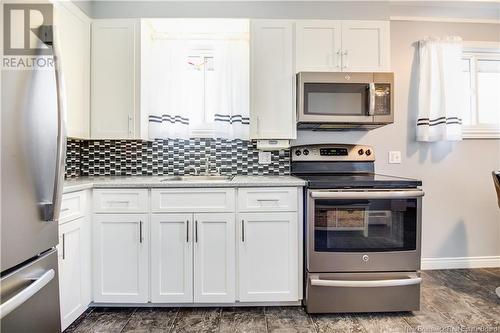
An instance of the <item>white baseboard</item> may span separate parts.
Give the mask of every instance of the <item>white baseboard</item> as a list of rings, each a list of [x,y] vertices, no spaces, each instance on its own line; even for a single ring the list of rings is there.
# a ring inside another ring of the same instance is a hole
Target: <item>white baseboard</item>
[[[496,267],[500,267],[500,256],[482,256],[480,257],[460,257],[438,258],[422,258],[421,263],[421,269],[424,270],[447,269],[472,268],[481,268]]]

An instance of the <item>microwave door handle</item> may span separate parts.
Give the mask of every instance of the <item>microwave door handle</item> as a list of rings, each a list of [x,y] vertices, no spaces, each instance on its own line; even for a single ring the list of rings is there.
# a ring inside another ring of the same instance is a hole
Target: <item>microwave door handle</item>
[[[375,114],[375,83],[371,82],[373,83],[369,83],[369,114],[370,116],[374,116]]]
[[[330,192],[326,191],[314,191],[310,192],[311,198],[316,199],[390,199],[413,198],[420,197],[424,196],[424,191],[419,189],[415,190],[409,190],[387,191],[334,191]]]

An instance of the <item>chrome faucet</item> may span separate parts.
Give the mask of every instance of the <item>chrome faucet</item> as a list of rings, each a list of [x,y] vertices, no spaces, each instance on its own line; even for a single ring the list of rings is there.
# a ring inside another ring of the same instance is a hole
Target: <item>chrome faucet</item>
[[[208,176],[212,175],[213,174],[219,176],[220,176],[220,167],[215,167],[215,173],[212,173],[211,163],[210,162],[209,158],[205,158],[204,161],[204,170],[203,175]]]
[[[199,174],[199,168],[198,168],[193,165],[190,165],[186,167],[185,170],[186,171],[193,170],[194,172],[194,176],[198,176]]]

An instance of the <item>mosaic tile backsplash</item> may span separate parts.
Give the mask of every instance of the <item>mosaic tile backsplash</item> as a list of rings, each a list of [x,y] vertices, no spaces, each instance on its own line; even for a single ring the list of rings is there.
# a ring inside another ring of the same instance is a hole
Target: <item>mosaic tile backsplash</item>
[[[133,140],[83,140],[67,139],[66,178],[84,176],[137,175],[182,175],[193,171],[185,171],[188,166],[202,167],[208,157],[212,169],[219,168],[222,175],[288,175],[290,171],[290,155],[289,150],[272,151],[271,163],[267,165],[258,164],[258,151],[254,142],[243,140],[208,139],[172,140],[139,141]]]

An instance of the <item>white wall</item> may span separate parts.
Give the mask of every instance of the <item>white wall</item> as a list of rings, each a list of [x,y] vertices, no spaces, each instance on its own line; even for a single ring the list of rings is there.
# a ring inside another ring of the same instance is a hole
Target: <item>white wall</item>
[[[414,42],[425,36],[461,35],[464,40],[473,40],[496,41],[500,40],[499,25],[489,24],[471,24],[416,22],[391,22],[392,67],[395,74],[395,120],[394,124],[367,132],[299,132],[296,144],[316,143],[320,142],[359,143],[374,145],[376,154],[376,172],[399,175],[422,179],[425,192],[423,207],[423,233],[422,258],[500,256],[500,210],[497,205],[491,172],[500,169],[500,140],[466,140],[455,143],[420,143],[415,141],[416,104],[414,51]],[[402,165],[387,164],[389,150],[401,150],[403,158]]]

